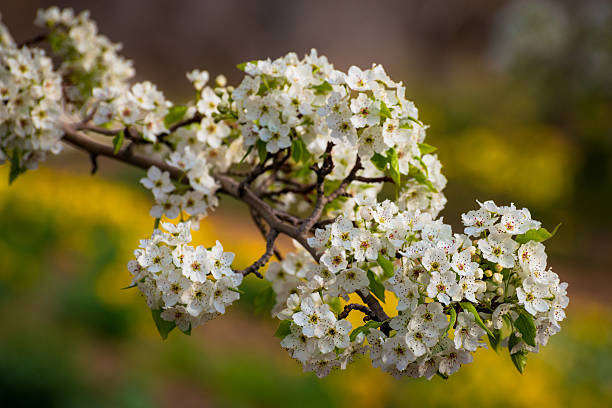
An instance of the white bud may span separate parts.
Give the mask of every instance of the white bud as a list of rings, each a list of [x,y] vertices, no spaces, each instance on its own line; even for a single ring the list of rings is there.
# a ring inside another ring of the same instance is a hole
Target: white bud
[[[219,87],[225,87],[227,84],[227,80],[225,76],[221,74],[215,78],[215,84]]]

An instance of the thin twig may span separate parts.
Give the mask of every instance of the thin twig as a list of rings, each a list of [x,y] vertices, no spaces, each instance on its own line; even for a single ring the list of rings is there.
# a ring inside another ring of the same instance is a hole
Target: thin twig
[[[349,316],[350,311],[355,310],[361,311],[366,315],[363,320],[374,320],[375,316],[371,309],[367,306],[360,304],[348,304],[344,306],[343,311],[338,315],[338,319],[344,319]]]

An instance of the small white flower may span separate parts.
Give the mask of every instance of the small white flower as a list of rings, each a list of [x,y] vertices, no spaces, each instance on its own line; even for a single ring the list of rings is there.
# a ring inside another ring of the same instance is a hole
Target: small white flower
[[[330,324],[325,330],[322,336],[318,341],[318,345],[321,352],[328,353],[334,350],[334,348],[345,349],[350,345],[349,333],[353,325],[347,320],[342,319]]]
[[[301,311],[293,315],[293,320],[297,325],[301,326],[304,334],[308,337],[316,337],[321,338],[324,334],[327,327],[335,322],[336,318],[329,308],[328,304],[324,304],[320,306],[315,305],[312,297],[306,297],[301,304]]]
[[[208,255],[208,259],[210,267],[210,271],[215,279],[220,279],[223,275],[227,276],[231,276],[235,275],[231,268],[231,264],[236,254],[229,252],[223,252],[223,248],[220,242],[216,240],[216,245],[209,251]]]
[[[332,273],[337,273],[347,268],[346,253],[344,247],[338,247],[334,246],[326,251],[321,258],[321,263],[327,267]]]
[[[140,180],[140,181],[144,186],[146,188],[152,190],[153,195],[156,197],[169,193],[175,189],[174,185],[170,182],[170,176],[168,172],[163,172],[158,168],[152,165],[147,172],[147,177]]]
[[[478,242],[478,246],[486,260],[493,262],[498,263],[505,268],[511,268],[514,266],[516,257],[515,252],[519,246],[508,234],[496,232],[491,232],[486,239],[480,239]]]
[[[480,338],[486,334],[486,331],[479,326],[476,322],[473,314],[469,312],[460,312],[457,316],[457,325],[454,334],[454,344],[457,349],[464,349],[468,351],[475,351],[479,347],[487,346],[485,344],[480,342]]]

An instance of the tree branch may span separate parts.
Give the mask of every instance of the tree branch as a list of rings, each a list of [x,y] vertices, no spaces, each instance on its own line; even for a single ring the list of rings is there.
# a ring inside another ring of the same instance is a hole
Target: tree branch
[[[275,241],[279,234],[276,230],[272,229],[268,232],[266,239],[266,250],[262,256],[251,265],[245,269],[236,271],[237,273],[241,273],[244,277],[251,273],[255,274],[258,278],[264,278],[259,271],[260,268],[266,264],[273,255],[274,249]]]
[[[375,320],[375,316],[370,308],[364,305],[360,304],[348,304],[344,306],[343,311],[338,315],[338,319],[345,319],[352,310],[357,310],[362,312],[366,315],[363,320]]]

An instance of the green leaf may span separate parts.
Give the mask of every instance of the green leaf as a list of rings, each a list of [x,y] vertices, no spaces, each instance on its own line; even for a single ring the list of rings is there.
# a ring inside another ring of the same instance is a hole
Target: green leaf
[[[170,108],[164,119],[164,123],[166,127],[170,127],[173,124],[183,119],[184,116],[188,109],[188,106],[177,105]]]
[[[368,269],[367,275],[369,282],[369,287],[372,292],[379,299],[384,303],[385,301],[385,289],[382,283],[379,278],[375,273]]]
[[[154,229],[158,229],[160,224],[161,219],[160,218],[156,218],[154,222]]]
[[[261,290],[256,296],[254,301],[255,313],[259,315],[269,314],[276,303],[276,295],[274,291],[271,286],[267,286],[267,287]]]
[[[431,182],[421,170],[416,167],[411,165],[410,168],[409,173],[409,177],[413,178],[420,184],[427,186],[429,190],[433,192],[437,192],[437,190],[433,185]]]
[[[253,149],[253,145],[252,145],[250,146],[249,146],[245,154],[241,159],[239,163],[240,164],[242,164],[244,161],[246,159]]]
[[[161,309],[152,310],[152,316],[159,333],[163,340],[167,339],[168,335],[176,326],[175,321],[168,321],[161,318]]]
[[[179,330],[183,333],[188,336],[191,336],[192,327],[190,322],[188,329],[186,330],[181,330],[179,327]]]
[[[280,338],[280,339],[284,339],[287,335],[291,334],[291,328],[292,320],[282,320],[274,334],[274,336]]]
[[[226,289],[243,295],[247,293],[246,292],[238,288],[230,287],[229,287]]]
[[[530,241],[542,242],[547,240],[555,235],[562,224],[560,222],[555,228],[551,234],[546,228],[534,229],[530,230],[523,234],[518,235],[514,238],[516,242],[524,244]]]
[[[386,167],[387,167],[388,161],[387,157],[383,156],[378,153],[376,153],[372,156],[371,161],[379,171],[385,171]]]
[[[291,153],[293,160],[297,163],[301,162],[302,154],[302,145],[299,138],[297,138],[293,140],[292,145],[292,149]]]
[[[372,320],[370,320],[364,325],[354,329],[350,334],[350,342],[355,341],[356,337],[361,333],[368,334],[371,328],[375,329],[380,327],[384,322],[379,322]]]
[[[445,332],[446,333],[452,328],[454,327],[457,317],[457,314],[454,308],[455,307],[450,307],[449,311],[450,313],[450,319],[449,324]]]
[[[385,103],[381,99],[380,114],[381,120],[381,124],[383,123],[385,119],[390,118],[388,119],[392,118],[392,115],[389,109]]]
[[[377,261],[382,268],[383,270],[383,274],[385,278],[390,278],[394,276],[395,272],[393,262],[381,254],[379,254],[377,260]]]
[[[12,158],[10,158],[11,164],[9,175],[9,185],[13,183],[19,175],[23,173],[25,171],[21,168],[20,164],[21,160],[21,154],[19,150],[15,150],[13,154]]]
[[[535,342],[536,330],[536,326],[533,317],[528,313],[524,311],[521,311],[518,316],[516,320],[514,321],[514,325],[519,332],[521,333],[522,339],[525,343],[533,347],[537,346]]]
[[[324,183],[324,195],[328,195],[335,191],[339,187],[342,182],[342,180],[325,180]]]
[[[472,313],[474,315],[476,323],[487,332],[487,334],[493,337],[494,337],[494,335],[491,331],[484,323],[478,313],[473,304],[469,302],[460,302],[460,305],[464,311]]]
[[[253,61],[244,62],[236,65],[237,66],[235,67],[244,72],[248,63],[257,64],[257,60],[253,60]]]
[[[499,351],[499,347],[501,343],[501,330],[497,329],[493,331],[494,336],[487,334],[491,347],[497,352]]]
[[[117,155],[123,144],[125,135],[123,130],[121,130],[114,136],[112,141],[113,145],[113,155]]]
[[[392,179],[396,185],[396,186],[400,187],[400,182],[399,161],[397,152],[393,147],[387,151],[387,156],[389,164],[389,174]]]
[[[424,155],[432,153],[436,151],[437,151],[438,148],[434,146],[430,145],[426,143],[419,143],[418,145],[421,155]]]
[[[528,352],[526,350],[522,350],[516,353],[515,353],[510,356],[513,363],[517,370],[522,374],[524,371],[526,366],[527,360],[527,356]]]
[[[328,301],[327,302],[330,307],[330,308],[334,313],[339,314],[343,311],[343,308],[342,303],[339,297],[336,297],[332,298]]]
[[[326,81],[325,81],[319,85],[314,85],[310,88],[314,89],[314,93],[318,95],[325,94],[333,91],[333,87]]]
[[[262,164],[264,163],[267,157],[267,155],[266,142],[265,142],[261,140],[257,140],[256,145],[258,152],[259,159]]]
[[[127,286],[120,289],[121,290],[125,290],[133,288],[137,286],[137,283],[135,282]]]

